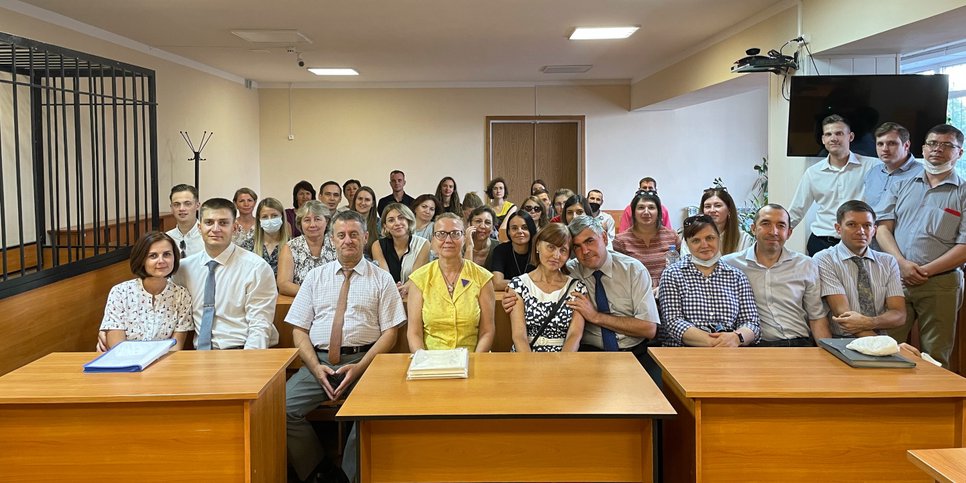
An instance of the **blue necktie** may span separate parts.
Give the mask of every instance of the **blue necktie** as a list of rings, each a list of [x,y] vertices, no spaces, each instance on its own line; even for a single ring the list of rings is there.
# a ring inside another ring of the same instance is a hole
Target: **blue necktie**
[[[593,274],[595,281],[595,299],[597,311],[602,313],[609,314],[610,310],[608,299],[602,281],[603,274],[600,270],[596,270]],[[607,327],[600,326],[603,349],[605,351],[618,351],[618,344],[615,332]]]
[[[201,326],[198,335],[198,339],[197,350],[211,350],[212,327],[214,314],[215,290],[216,283],[215,278],[215,270],[219,263],[214,260],[210,260],[207,264],[209,270],[204,291],[203,306],[203,312]]]

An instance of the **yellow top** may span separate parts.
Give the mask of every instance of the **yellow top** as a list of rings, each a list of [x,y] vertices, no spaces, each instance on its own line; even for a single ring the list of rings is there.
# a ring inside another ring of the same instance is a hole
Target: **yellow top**
[[[408,279],[422,292],[423,302],[422,312],[423,322],[424,344],[428,350],[450,349],[464,347],[471,351],[476,349],[481,312],[479,302],[480,291],[493,276],[490,272],[470,261],[466,260],[456,282],[452,298],[448,292],[445,280],[439,267],[439,260],[434,260],[413,272]]]
[[[501,219],[505,217],[511,208],[512,208],[516,205],[508,201],[504,201],[503,205],[501,206],[499,210],[496,210],[497,217]]]

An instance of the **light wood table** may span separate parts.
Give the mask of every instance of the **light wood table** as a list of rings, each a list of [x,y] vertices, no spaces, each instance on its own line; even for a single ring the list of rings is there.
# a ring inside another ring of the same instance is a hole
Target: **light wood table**
[[[341,418],[360,421],[360,475],[363,482],[442,481],[478,482],[483,481],[610,481],[633,482],[652,481],[653,454],[652,418],[674,415],[673,409],[631,353],[488,353],[471,355],[468,379],[406,381],[409,356],[396,354],[377,355],[337,415]]]
[[[909,450],[907,454],[909,460],[925,472],[934,480],[941,483],[959,483],[966,482],[966,448],[948,448],[944,449]]]
[[[904,457],[907,449],[960,447],[964,445],[964,404],[966,379],[920,360],[914,369],[853,369],[820,348],[745,348],[723,349],[683,348],[652,348],[651,353],[663,370],[664,391],[680,416],[664,424],[664,481],[923,481],[925,476]]]
[[[83,373],[82,365],[98,355],[94,353],[54,353],[0,377],[0,480],[6,483],[53,481],[207,482],[284,482],[286,477],[285,414],[285,368],[296,355],[294,348],[263,350],[181,351],[168,354],[141,373]]]

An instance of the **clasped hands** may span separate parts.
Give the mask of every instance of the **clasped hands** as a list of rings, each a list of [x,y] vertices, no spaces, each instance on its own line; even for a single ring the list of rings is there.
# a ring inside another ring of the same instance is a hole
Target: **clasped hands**
[[[346,391],[359,376],[360,368],[357,364],[347,364],[335,369],[320,363],[313,372],[313,374],[320,384],[328,397],[332,400],[340,399]],[[336,380],[341,379],[337,386],[333,388],[331,378]]]

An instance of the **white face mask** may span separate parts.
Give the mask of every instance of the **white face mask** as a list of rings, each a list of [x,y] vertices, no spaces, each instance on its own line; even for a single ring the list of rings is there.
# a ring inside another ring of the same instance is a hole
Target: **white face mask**
[[[719,251],[715,256],[708,260],[704,260],[700,259],[693,255],[691,257],[691,261],[696,265],[707,268],[713,267],[719,260],[721,256]]]
[[[282,226],[283,222],[282,217],[272,217],[274,218],[262,219],[260,220],[260,224],[263,230],[268,233],[273,234],[278,232]]]
[[[939,175],[947,172],[953,169],[953,162],[951,161],[937,166],[932,164],[927,161],[929,160],[924,160],[923,165],[924,169],[928,174],[935,175]]]

